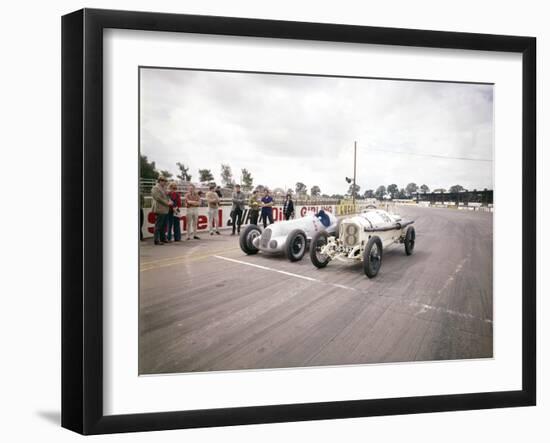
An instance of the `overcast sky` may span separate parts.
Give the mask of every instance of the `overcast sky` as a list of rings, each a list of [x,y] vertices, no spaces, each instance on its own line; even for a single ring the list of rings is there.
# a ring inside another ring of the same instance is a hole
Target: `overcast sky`
[[[493,188],[493,86],[485,85],[259,74],[153,69],[141,69],[141,152],[157,163],[157,168],[177,172],[176,161],[189,165],[193,181],[198,180],[198,169],[210,169],[220,183],[220,165],[227,162],[232,168],[235,179],[239,181],[241,167],[251,171],[255,183],[271,187],[293,188],[299,180],[309,188],[318,184],[323,194],[345,193],[348,187],[344,177],[353,175],[353,143],[357,141],[357,182],[362,191],[395,183],[401,188],[409,183],[426,184],[432,189],[459,184],[468,189]]]

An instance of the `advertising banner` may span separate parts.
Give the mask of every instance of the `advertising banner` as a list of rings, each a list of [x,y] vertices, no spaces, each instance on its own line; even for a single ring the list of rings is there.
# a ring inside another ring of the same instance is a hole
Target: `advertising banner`
[[[337,205],[300,205],[295,207],[295,217],[302,217],[309,212],[317,212],[322,209],[327,212],[337,214]],[[231,206],[223,206],[218,209],[217,218],[217,225],[222,229],[227,229],[232,227],[231,214]],[[144,224],[143,231],[144,237],[152,237],[154,232],[154,227],[156,218],[156,214],[152,212],[150,208],[144,208]],[[200,207],[197,225],[198,231],[208,231],[211,220],[209,220],[207,207]],[[187,232],[188,224],[186,213],[186,209],[182,207],[179,218],[182,233]],[[275,206],[273,209],[273,218],[274,222],[280,221],[284,220],[283,210],[283,206]],[[247,207],[243,213],[243,221],[242,225],[247,225],[250,221],[250,213]]]

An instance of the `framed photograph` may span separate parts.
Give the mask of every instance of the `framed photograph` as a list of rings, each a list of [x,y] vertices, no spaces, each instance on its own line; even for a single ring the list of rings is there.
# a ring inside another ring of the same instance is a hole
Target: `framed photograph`
[[[62,426],[83,434],[93,434],[523,406],[536,404],[536,38],[237,18],[84,9],[62,17]]]

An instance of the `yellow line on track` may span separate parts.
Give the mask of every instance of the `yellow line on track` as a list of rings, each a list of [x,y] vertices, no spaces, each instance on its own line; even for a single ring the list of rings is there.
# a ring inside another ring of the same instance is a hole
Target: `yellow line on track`
[[[218,251],[214,251],[198,255],[191,254],[182,256],[178,256],[170,258],[161,259],[140,264],[140,272],[142,272],[175,265],[199,261],[216,255],[233,251],[241,249],[236,247]]]

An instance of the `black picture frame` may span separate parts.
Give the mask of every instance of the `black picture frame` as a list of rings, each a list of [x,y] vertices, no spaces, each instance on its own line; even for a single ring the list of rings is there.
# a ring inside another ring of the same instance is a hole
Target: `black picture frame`
[[[525,406],[536,405],[536,75],[536,38],[526,37],[402,29],[206,16],[83,9],[64,16],[62,20],[62,426],[83,434],[95,434],[294,421]],[[103,237],[103,179],[103,111],[103,30],[108,28],[292,39],[438,48],[447,48],[522,53],[522,140],[523,178],[522,237],[523,241],[522,292],[522,389],[516,391],[492,392],[298,404],[290,404],[106,416],[103,411],[103,301],[102,297]]]

